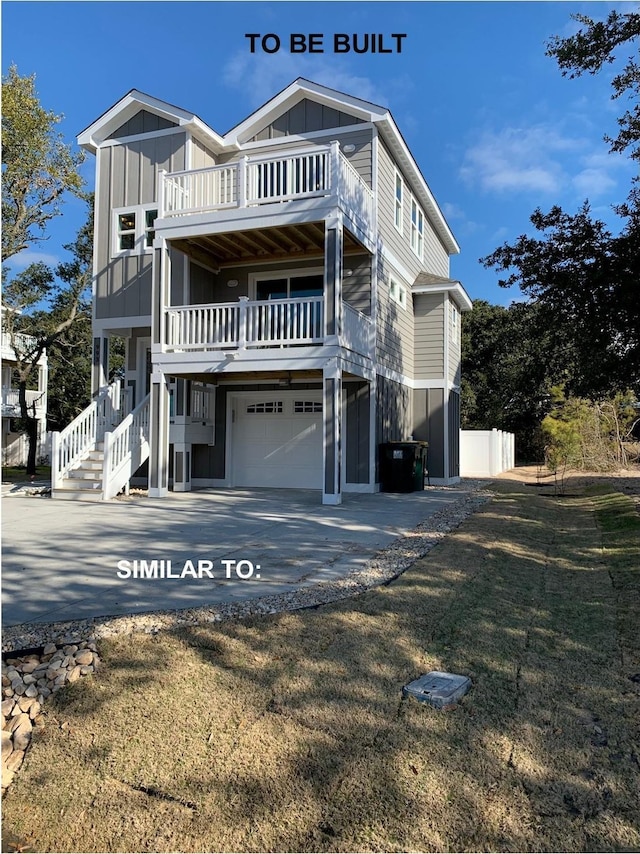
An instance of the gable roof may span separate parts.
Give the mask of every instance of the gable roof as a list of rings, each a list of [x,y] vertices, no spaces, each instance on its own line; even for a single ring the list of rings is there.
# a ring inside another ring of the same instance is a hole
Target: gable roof
[[[266,126],[303,99],[308,98],[331,108],[348,113],[362,121],[368,122],[375,126],[401,168],[411,183],[414,194],[431,222],[447,250],[451,254],[459,254],[460,248],[444,216],[392,116],[387,108],[341,92],[303,78],[298,78],[286,87],[224,135],[225,146],[240,147]]]
[[[172,122],[190,132],[216,152],[237,150],[266,126],[305,98],[354,116],[358,120],[370,123],[376,128],[410,183],[412,191],[450,255],[459,253],[459,246],[443,214],[396,124],[391,112],[386,108],[303,78],[299,77],[221,137],[194,114],[133,89],[78,135],[78,144],[95,154],[98,146],[140,110],[144,109]]]
[[[472,310],[473,306],[472,302],[460,281],[425,272],[420,272],[416,278],[411,289],[413,294],[418,294],[441,293],[446,292],[454,298],[461,311],[468,311]]]
[[[94,154],[99,146],[124,124],[141,110],[145,110],[189,131],[216,151],[222,150],[223,146],[222,138],[195,114],[170,104],[133,88],[86,128],[78,134],[78,144]]]

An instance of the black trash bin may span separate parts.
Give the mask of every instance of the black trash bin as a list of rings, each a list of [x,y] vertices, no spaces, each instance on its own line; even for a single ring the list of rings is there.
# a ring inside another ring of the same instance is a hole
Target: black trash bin
[[[427,471],[426,459],[427,451],[427,442],[390,442],[381,444],[379,450],[380,482],[382,491],[407,493],[423,489],[425,475]]]

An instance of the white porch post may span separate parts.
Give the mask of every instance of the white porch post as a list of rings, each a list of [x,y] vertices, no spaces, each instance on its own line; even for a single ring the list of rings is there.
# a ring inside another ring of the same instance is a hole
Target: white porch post
[[[338,359],[331,359],[323,370],[323,495],[322,504],[338,505],[342,503],[341,441],[342,413],[342,371]]]
[[[103,388],[108,385],[109,344],[109,338],[105,333],[100,333],[93,338],[93,346],[91,384],[91,390],[93,397]]]
[[[165,309],[170,303],[171,258],[167,241],[163,238],[156,238],[154,244],[152,278],[152,296],[151,301],[152,319],[151,336],[152,352],[164,352],[166,339],[166,330]]]
[[[165,497],[168,492],[168,464],[169,442],[169,391],[167,379],[163,373],[155,370],[151,377],[150,408],[150,429],[149,486],[149,497]]]

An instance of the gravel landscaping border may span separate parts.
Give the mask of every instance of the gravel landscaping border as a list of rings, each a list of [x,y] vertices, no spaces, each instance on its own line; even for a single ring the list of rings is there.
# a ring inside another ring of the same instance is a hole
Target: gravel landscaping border
[[[433,514],[405,536],[399,537],[373,557],[365,567],[352,570],[348,575],[341,579],[319,583],[290,592],[229,603],[178,610],[166,610],[126,615],[98,617],[83,620],[47,623],[26,623],[3,628],[2,651],[18,651],[51,643],[60,645],[77,644],[89,636],[96,640],[115,635],[139,632],[153,633],[176,626],[243,618],[254,615],[267,614],[310,608],[355,596],[371,588],[392,581],[441,541],[446,534],[457,527],[493,496],[486,489],[490,480],[470,480],[451,487],[431,487],[426,489],[449,490],[462,493],[460,498],[447,507]]]

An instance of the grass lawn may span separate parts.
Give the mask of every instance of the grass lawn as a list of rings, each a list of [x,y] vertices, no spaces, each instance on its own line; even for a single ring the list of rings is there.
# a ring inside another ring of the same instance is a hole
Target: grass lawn
[[[13,467],[9,466],[3,467],[1,473],[2,483],[21,483],[29,481],[29,477],[26,473],[26,466]],[[38,481],[51,479],[51,466],[37,466],[35,479]]]
[[[495,498],[392,584],[334,606],[249,621],[203,626],[152,636],[119,637],[101,645],[106,665],[99,676],[74,683],[47,707],[47,727],[34,744],[2,805],[5,833],[29,843],[36,851],[632,851],[640,849],[640,519],[628,497],[599,489],[574,497],[542,496],[518,482],[497,482]],[[432,668],[470,675],[474,686],[456,710],[442,713],[401,697],[402,685]]]

